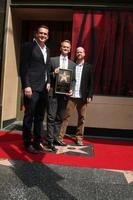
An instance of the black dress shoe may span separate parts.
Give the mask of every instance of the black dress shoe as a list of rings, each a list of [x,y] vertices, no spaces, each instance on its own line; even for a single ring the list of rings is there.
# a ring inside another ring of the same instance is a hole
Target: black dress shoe
[[[36,154],[38,154],[41,153],[37,150],[31,145],[30,145],[26,147],[25,148],[28,153]]]
[[[60,146],[66,146],[67,144],[60,140],[55,140],[54,143],[55,145]]]
[[[47,148],[47,146],[42,143],[40,143],[39,146],[35,146],[35,149],[39,151],[40,151],[40,153],[50,152],[50,150],[51,149]]]
[[[53,143],[48,143],[48,148],[53,151],[56,152],[54,151],[58,151],[57,150],[54,145]]]

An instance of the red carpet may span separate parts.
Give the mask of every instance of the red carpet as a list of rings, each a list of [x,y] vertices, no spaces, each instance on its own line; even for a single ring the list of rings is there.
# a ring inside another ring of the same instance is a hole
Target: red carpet
[[[96,168],[117,169],[124,170],[133,170],[133,142],[121,141],[108,140],[94,139],[85,139],[85,145],[93,145],[94,152],[94,156],[92,157],[89,156],[75,155],[60,154],[50,153],[35,155],[30,154],[25,151],[23,145],[22,141],[21,134],[16,132],[0,132],[0,158],[6,158],[12,160],[24,160],[30,162],[38,162],[52,164],[57,164],[71,166],[85,167]],[[73,142],[70,140],[66,140],[66,142]]]

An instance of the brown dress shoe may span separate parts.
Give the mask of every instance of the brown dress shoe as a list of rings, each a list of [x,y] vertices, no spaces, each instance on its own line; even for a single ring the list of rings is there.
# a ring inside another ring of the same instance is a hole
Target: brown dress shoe
[[[78,139],[77,138],[76,143],[78,146],[83,146],[83,141]]]

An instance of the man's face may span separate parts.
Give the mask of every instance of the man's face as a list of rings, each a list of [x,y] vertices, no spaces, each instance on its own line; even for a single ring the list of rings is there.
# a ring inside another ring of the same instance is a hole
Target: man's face
[[[85,58],[85,53],[84,48],[80,47],[78,49],[77,47],[76,56],[78,60],[81,60]]]
[[[70,51],[71,47],[71,45],[67,42],[63,42],[60,49],[62,55],[67,56]]]
[[[40,27],[42,28],[39,28],[36,34],[36,38],[39,44],[40,43],[45,43],[47,41],[48,37],[48,29],[44,28]]]

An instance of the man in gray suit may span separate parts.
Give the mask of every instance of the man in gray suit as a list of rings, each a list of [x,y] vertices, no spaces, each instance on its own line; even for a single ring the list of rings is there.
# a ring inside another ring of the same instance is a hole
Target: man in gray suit
[[[75,82],[75,68],[76,64],[68,58],[68,54],[69,54],[71,48],[71,44],[69,40],[64,40],[61,44],[60,50],[61,52],[60,56],[54,57],[51,58],[51,88],[48,95],[48,101],[47,120],[47,135],[48,149],[49,147],[52,151],[56,151],[56,149],[54,145],[59,145],[64,146],[65,144],[58,139],[60,128],[64,115],[65,109],[66,111],[66,106],[68,99],[68,97],[72,95],[73,90]],[[60,69],[68,69],[72,70],[72,78],[71,87],[67,94],[59,94],[55,93],[55,91],[56,79]]]

